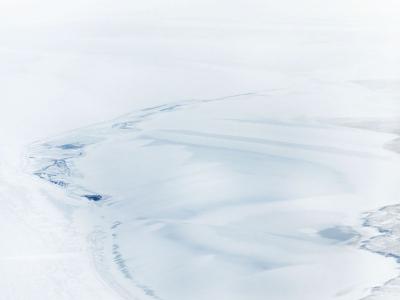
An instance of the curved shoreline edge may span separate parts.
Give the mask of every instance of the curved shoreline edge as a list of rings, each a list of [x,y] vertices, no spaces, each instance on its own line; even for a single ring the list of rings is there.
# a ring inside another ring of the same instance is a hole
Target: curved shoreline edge
[[[393,204],[381,208],[375,211],[366,212],[363,218],[363,226],[374,228],[378,233],[367,240],[362,240],[361,248],[387,257],[394,258],[399,265],[400,263],[400,204]],[[360,300],[375,300],[382,299],[387,300],[398,299],[400,292],[400,275],[384,283],[383,285],[372,288],[370,295],[363,298]],[[381,120],[372,119],[362,122],[344,122],[346,126],[363,129],[377,131],[387,133],[399,134],[400,126],[400,120],[392,120],[386,123]],[[400,137],[394,139],[383,145],[385,149],[392,151],[400,155]]]
[[[137,124],[156,114],[172,112],[188,105],[197,104],[203,102],[216,101],[214,100],[203,100],[201,101],[193,101],[160,106],[141,110],[118,119],[111,122],[107,122],[84,129],[80,131],[80,137],[71,141],[69,137],[71,135],[58,137],[52,142],[46,143],[40,142],[33,145],[30,149],[29,160],[31,164],[29,168],[33,174],[56,185],[66,189],[68,194],[77,200],[89,200],[95,205],[102,206],[102,201],[109,199],[110,195],[104,195],[70,183],[68,178],[72,176],[80,176],[78,171],[74,165],[74,159],[85,155],[85,147],[94,146],[99,142],[104,141],[107,137],[102,134],[104,128],[115,130],[119,134],[138,132]],[[400,250],[396,248],[397,244],[393,236],[396,232],[396,221],[400,213],[400,205],[385,206],[378,211],[369,213],[365,218],[364,226],[368,227],[372,227],[378,230],[380,234],[368,240],[362,242],[361,247],[369,251],[389,257],[393,257],[399,260]],[[400,277],[388,281],[384,286],[372,288],[371,295],[361,299],[369,300],[376,299],[383,293],[387,293],[386,289],[397,289],[400,284]],[[151,299],[158,299],[154,293],[137,283],[137,287],[144,293],[142,296]]]

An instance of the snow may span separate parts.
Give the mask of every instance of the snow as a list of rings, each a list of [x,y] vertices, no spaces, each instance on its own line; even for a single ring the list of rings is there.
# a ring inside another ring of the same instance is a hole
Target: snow
[[[12,172],[12,168],[2,165],[0,176],[1,188],[0,192],[1,208],[1,229],[2,245],[0,251],[0,263],[1,277],[0,284],[1,298],[13,300],[26,299],[96,299],[109,300],[119,298],[118,294],[102,281],[93,270],[92,255],[85,243],[84,225],[78,228],[66,215],[67,209],[58,209],[67,207],[67,200],[63,193],[40,183],[25,174]]]
[[[347,114],[347,106],[335,101],[336,109],[327,113],[314,104],[314,112],[299,101],[309,104],[310,100],[291,101],[292,95],[250,94],[216,99],[184,101],[140,110],[116,119],[35,143],[29,151],[29,167],[32,173],[65,189],[72,202],[90,202],[94,208],[83,217],[92,220],[93,232],[100,232],[102,254],[97,266],[120,284],[125,293],[134,297],[140,290],[153,299],[199,299],[219,297],[226,299],[264,299],[265,295],[277,299],[329,299],[360,299],[369,294],[372,287],[382,285],[397,275],[396,261],[365,251],[382,252],[364,246],[372,244],[373,238],[359,246],[360,239],[369,239],[370,233],[361,220],[362,212],[394,202],[399,192],[396,176],[382,180],[376,174],[396,174],[400,163],[398,155],[381,147],[395,135],[344,127],[339,117]],[[391,113],[370,101],[370,113]],[[368,112],[365,108],[362,112],[351,114],[358,121]],[[282,102],[276,104],[276,97],[282,97]],[[289,111],[281,118],[280,110]]]
[[[391,149],[396,149],[399,82],[399,6],[396,1],[356,0],[325,2],[314,0],[213,1],[153,0],[138,2],[101,0],[61,1],[3,0],[0,4],[0,66],[0,228],[3,242],[0,251],[0,298],[15,299],[190,299],[274,299],[355,299],[370,295],[371,299],[395,299],[398,287],[396,260],[358,248],[367,240],[374,252],[387,242],[375,243],[375,228],[363,226],[362,214],[397,204],[399,193],[397,185],[399,157]],[[354,231],[354,237],[343,240],[327,239],[323,232],[338,235]],[[86,126],[132,112],[119,118],[93,126]],[[50,184],[39,177],[59,184]]]

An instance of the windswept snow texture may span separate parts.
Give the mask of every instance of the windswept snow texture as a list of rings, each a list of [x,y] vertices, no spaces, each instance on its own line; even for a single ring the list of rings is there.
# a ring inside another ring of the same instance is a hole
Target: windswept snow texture
[[[217,99],[186,101],[144,109],[110,122],[71,132],[51,140],[33,145],[30,154],[30,167],[37,176],[66,189],[74,204],[87,200],[94,206],[84,212],[84,219],[92,221],[93,231],[89,237],[97,270],[110,285],[115,286],[131,299],[199,300],[210,299],[250,300],[299,300],[358,299],[370,295],[372,287],[379,286],[396,276],[395,261],[361,248],[362,242],[375,234],[370,227],[365,227],[360,217],[363,212],[394,202],[399,188],[393,175],[398,172],[400,160],[396,154],[382,147],[393,135],[341,126],[332,116],[341,116],[346,105],[338,106],[335,114],[320,107],[306,107],[305,102],[286,101],[289,96],[278,90],[265,94],[246,94]],[[364,242],[364,247],[379,253],[381,244]],[[375,106],[370,111],[385,113],[386,107]],[[376,175],[387,174],[382,184]],[[361,118],[365,111],[353,117]]]

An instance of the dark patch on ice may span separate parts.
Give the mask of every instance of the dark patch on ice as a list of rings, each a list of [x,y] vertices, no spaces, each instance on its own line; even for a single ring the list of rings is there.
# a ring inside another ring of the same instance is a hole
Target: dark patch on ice
[[[113,244],[112,248],[113,248],[112,252],[114,256],[113,260],[127,279],[132,279],[132,277],[126,265],[125,261],[122,256],[122,255],[119,251],[119,247],[117,244]]]
[[[66,187],[68,185],[63,179],[64,176],[69,176],[71,175],[71,171],[66,160],[67,159],[52,159],[51,161],[50,159],[50,164],[35,172],[34,171],[34,175],[38,176],[40,178],[50,182],[51,183],[62,187]]]
[[[57,147],[64,150],[71,150],[80,149],[84,147],[84,145],[78,144],[64,144]]]
[[[357,237],[361,236],[349,226],[334,226],[336,227],[327,228],[323,230],[319,231],[319,235],[325,238],[338,241],[348,241],[356,237]]]
[[[115,229],[122,224],[120,221],[116,221],[116,223],[115,221],[111,227],[111,229]]]
[[[103,199],[103,196],[98,194],[85,194],[87,195],[82,195],[82,197],[84,197],[88,199],[88,200],[95,201],[99,201]]]
[[[113,261],[117,266],[120,271],[127,279],[135,281],[132,275],[120,250],[120,246],[116,243],[115,242],[112,246]],[[155,291],[148,287],[148,286],[135,282],[136,286],[141,289],[142,289],[145,294],[155,299],[161,299],[156,295]],[[113,234],[113,239],[115,240],[117,236],[116,234]]]
[[[45,167],[41,170],[39,172],[45,173],[49,175],[50,176],[56,176],[61,174],[69,176],[70,174],[70,169],[65,159],[53,159],[51,164]]]
[[[112,125],[112,128],[117,128],[123,130],[130,130],[135,129],[135,125],[140,122],[138,121],[125,121],[127,122],[122,122],[116,123]]]
[[[50,180],[50,182],[56,185],[63,187],[67,187],[69,185],[65,182],[60,180]]]

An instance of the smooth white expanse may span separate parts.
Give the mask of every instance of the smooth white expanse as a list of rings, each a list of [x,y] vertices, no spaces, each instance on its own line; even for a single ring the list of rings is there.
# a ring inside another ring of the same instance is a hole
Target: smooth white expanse
[[[399,86],[399,6],[397,1],[313,1],[309,0],[259,1],[87,1],[39,1],[3,0],[0,4],[0,169],[0,225],[3,241],[0,253],[0,297],[7,299],[117,299],[123,292],[115,286],[108,290],[89,258],[93,252],[86,240],[93,224],[89,212],[71,219],[70,199],[46,184],[22,174],[19,160],[26,144],[68,130],[111,118],[138,108],[188,99],[206,99],[251,92],[269,95],[269,104],[258,108],[260,115],[272,114],[279,119],[330,119],[338,117],[370,117],[388,119],[398,116]],[[358,164],[349,170],[347,177],[368,188],[363,192],[369,200],[365,202],[354,201],[348,209],[350,223],[356,221],[366,202],[365,210],[396,202],[398,195],[393,181],[398,174],[396,168],[372,164]],[[353,293],[368,293],[368,289],[394,276],[392,260],[357,250],[356,246],[349,250],[359,261],[353,271],[366,277],[364,283],[338,293],[351,300]],[[353,141],[351,147],[363,152],[365,147],[380,154],[381,145],[395,137],[388,134],[358,133],[342,139],[340,134],[327,141],[318,135],[321,145]],[[303,297],[299,291],[305,286],[296,277],[289,282],[299,284],[299,289],[280,288],[299,300]],[[233,130],[246,135],[256,134],[255,128],[243,125]],[[282,135],[289,140],[297,137],[287,132],[261,131],[262,134]],[[315,296],[319,295],[321,285],[305,278]],[[316,206],[318,201],[308,199],[301,207]],[[333,290],[342,285],[329,281],[326,286]],[[346,163],[337,164],[329,160],[335,166],[353,166]],[[369,268],[377,268],[383,272],[368,272]],[[103,184],[101,179],[93,179],[93,184]],[[306,140],[314,140],[313,136],[299,136]],[[332,208],[324,202],[322,210]],[[114,281],[106,279],[107,287]]]
[[[381,147],[395,135],[339,126],[344,115],[348,114],[347,102],[326,100],[323,105],[308,106],[310,98],[295,97],[290,93],[277,91],[264,94],[245,95],[212,100],[183,102],[146,109],[106,123],[80,130],[34,145],[29,153],[32,172],[66,189],[71,198],[71,204],[86,202],[86,197],[104,197],[100,201],[82,209],[75,209],[75,219],[91,220],[96,269],[113,285],[117,282],[121,290],[131,297],[142,294],[143,299],[204,299],[215,298],[244,300],[271,299],[360,299],[370,293],[372,287],[382,285],[397,275],[395,261],[358,248],[359,242],[369,238],[370,230],[362,226],[361,213],[396,201],[399,191],[397,182],[400,159],[398,155]],[[390,102],[377,104],[369,100],[351,101],[352,105],[365,108],[351,113],[352,120],[364,120],[365,116],[380,115],[382,120],[391,117]],[[334,104],[336,108],[328,112],[324,109]],[[353,86],[346,87],[350,95]]]
[[[306,81],[321,88],[333,83],[355,80],[376,80],[384,85],[396,86],[398,54],[399,7],[396,1],[358,0],[325,2],[317,0],[249,1],[161,1],[157,0],[139,1],[80,0],[64,1],[3,0],[0,4],[0,74],[2,81],[0,119],[2,141],[23,143],[63,131],[106,119],[140,107],[192,98],[210,98],[277,88],[289,89]],[[342,94],[324,94],[318,99],[323,103],[323,97],[347,97]]]
[[[15,172],[6,165],[1,164],[0,178],[1,222],[0,232],[2,240],[0,250],[0,298],[7,300],[42,299],[60,299],[64,300],[77,299],[95,299],[108,300],[119,299],[118,293],[109,287],[94,271],[91,255],[86,246],[86,235],[84,224],[78,227],[67,218],[62,203],[67,200],[63,193],[45,186],[22,173]]]

